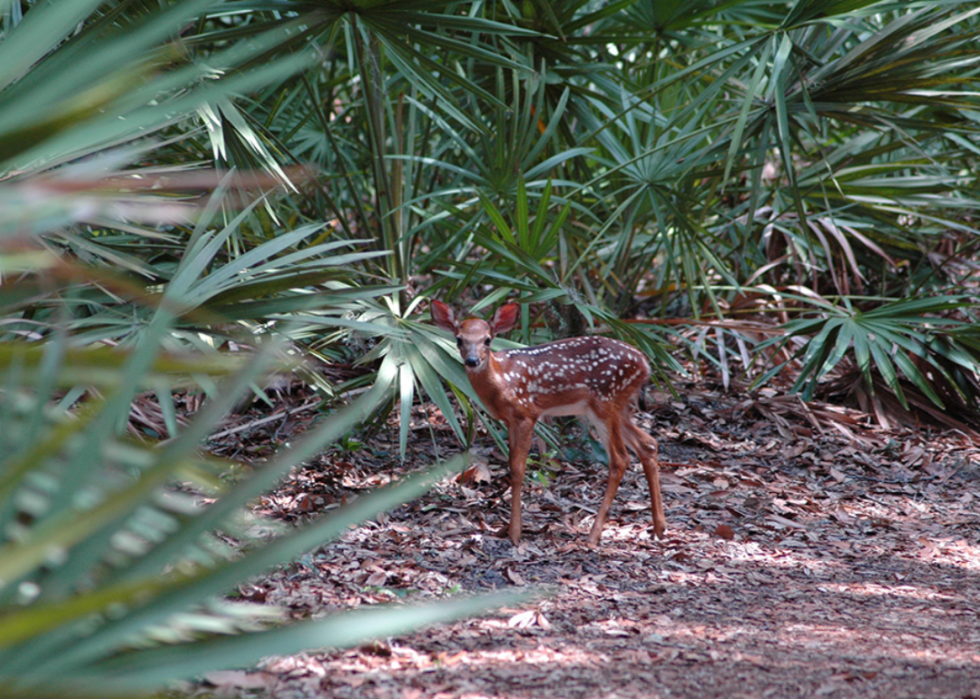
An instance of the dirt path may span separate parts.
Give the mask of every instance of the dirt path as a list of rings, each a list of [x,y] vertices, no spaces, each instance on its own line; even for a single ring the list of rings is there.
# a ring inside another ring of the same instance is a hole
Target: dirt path
[[[546,586],[550,594],[524,605],[352,649],[270,659],[260,671],[213,677],[220,689],[235,694],[277,697],[477,698],[674,697],[980,697],[980,450],[961,437],[870,430],[855,424],[853,415],[821,420],[778,399],[738,402],[710,392],[687,391],[685,403],[662,401],[643,423],[660,439],[669,533],[662,542],[649,539],[649,499],[640,469],[634,464],[617,499],[600,548],[585,548],[591,509],[598,504],[606,476],[601,465],[566,465],[547,487],[529,482],[524,541],[517,549],[493,534],[509,514],[501,500],[504,466],[490,450],[485,454],[496,477],[491,482],[445,483],[424,498],[356,531],[293,567],[243,589],[244,597],[285,605],[299,619],[357,606],[406,599],[426,601],[457,593]],[[281,516],[303,515],[384,477],[396,447],[380,438],[356,454],[334,454],[302,471],[263,504],[264,512]],[[421,421],[412,459],[431,463],[433,446],[452,451],[452,435],[438,428],[436,444]]]

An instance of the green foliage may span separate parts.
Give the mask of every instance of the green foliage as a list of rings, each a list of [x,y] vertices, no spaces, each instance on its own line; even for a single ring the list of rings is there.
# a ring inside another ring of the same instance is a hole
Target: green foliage
[[[980,348],[974,326],[980,124],[978,101],[980,10],[972,0],[939,2],[884,0],[688,0],[419,2],[415,0],[296,2],[166,2],[151,10],[140,0],[0,3],[0,287],[3,420],[14,420],[0,497],[9,524],[27,527],[29,538],[9,540],[7,602],[61,605],[86,592],[69,570],[116,590],[119,558],[108,532],[152,511],[127,542],[149,533],[165,542],[121,599],[143,620],[135,590],[194,538],[195,546],[254,489],[207,511],[179,546],[151,524],[184,517],[144,503],[180,473],[202,479],[211,466],[192,452],[218,415],[179,428],[170,392],[195,381],[221,406],[220,377],[245,390],[253,364],[217,351],[232,344],[260,354],[273,338],[285,338],[291,351],[357,359],[373,373],[359,378],[358,419],[399,409],[403,453],[417,394],[427,393],[463,440],[472,432],[474,396],[450,341],[425,323],[423,300],[435,294],[482,312],[512,296],[525,303],[518,339],[527,343],[598,330],[638,343],[662,370],[676,367],[674,344],[703,352],[709,332],[717,339],[715,365],[725,378],[739,359],[764,382],[789,366],[804,397],[853,372],[866,394],[888,391],[910,410],[924,401],[976,411]],[[150,450],[120,436],[134,396],[141,389],[155,392],[172,441]],[[130,652],[99,618],[106,641],[73,649],[62,669],[110,668],[107,652]],[[55,473],[78,460],[76,493],[50,486],[52,475],[31,476],[30,458]],[[186,578],[228,565],[211,551]],[[79,604],[71,634],[81,632],[96,608]],[[465,405],[469,425],[459,422],[442,380]],[[17,492],[40,507],[23,524]],[[26,652],[11,635],[7,668]],[[45,639],[52,649],[69,638],[52,627]],[[84,396],[86,408],[68,420],[68,410]],[[779,356],[771,372],[757,366]],[[328,396],[340,392],[318,377]]]
[[[877,372],[906,409],[908,405],[899,380],[903,377],[941,408],[946,408],[938,391],[952,390],[961,402],[975,409],[977,399],[974,372],[980,360],[977,343],[978,334],[975,323],[966,323],[947,317],[951,311],[971,311],[975,303],[968,297],[947,296],[897,300],[865,299],[861,307],[856,307],[859,299],[844,299],[842,304],[834,305],[818,299],[796,298],[821,311],[783,325],[788,336],[778,342],[783,345],[799,335],[811,339],[793,354],[803,362],[793,390],[801,390],[805,400],[812,397],[820,379],[836,367],[845,356],[851,354],[867,385],[873,385],[872,371]]]
[[[107,3],[61,0],[52,3],[0,4],[0,274],[18,283],[0,286],[0,445],[0,681],[6,694],[101,696],[143,693],[215,668],[247,665],[264,656],[322,646],[347,645],[484,608],[477,600],[454,601],[427,608],[378,609],[295,626],[283,626],[274,611],[222,600],[237,584],[337,537],[349,527],[412,498],[463,464],[461,458],[346,506],[314,524],[260,542],[251,535],[247,505],[294,466],[350,433],[384,402],[392,366],[382,364],[376,385],[253,474],[228,486],[219,476],[229,465],[201,455],[198,448],[235,404],[269,369],[294,367],[281,340],[338,331],[379,332],[380,327],[352,318],[371,300],[401,288],[362,271],[391,255],[368,240],[330,236],[331,225],[292,210],[292,201],[272,190],[311,181],[309,171],[279,167],[276,149],[262,144],[257,130],[234,99],[294,78],[314,57],[296,20],[263,24],[243,41],[215,30],[207,43],[195,34],[223,24],[226,9],[208,2],[175,3],[152,11],[136,0]],[[205,120],[212,136],[235,132],[240,140],[221,143],[217,153],[251,152],[270,174],[202,171],[199,121],[218,114],[221,130]],[[156,395],[170,438],[158,443],[137,440],[127,428],[134,401],[149,400],[146,390]],[[188,385],[205,387],[209,400],[185,426],[178,422],[172,392]],[[225,536],[242,541],[244,553],[228,548]]]
[[[455,380],[442,355],[415,351],[413,284],[481,309],[515,293],[528,305],[519,339],[527,343],[601,328],[640,344],[663,370],[674,367],[668,345],[679,340],[697,349],[705,317],[713,318],[719,340],[716,364],[727,379],[729,353],[752,366],[768,351],[727,316],[745,290],[758,283],[828,299],[845,314],[849,297],[893,300],[970,293],[959,272],[974,254],[978,132],[976,44],[980,17],[972,2],[658,1],[569,2],[371,3],[283,4],[275,15],[250,2],[238,2],[239,21],[212,16],[186,43],[202,54],[224,37],[257,36],[295,20],[304,26],[268,53],[283,56],[312,39],[326,47],[318,67],[263,89],[247,105],[224,100],[209,121],[208,137],[219,162],[247,164],[282,180],[286,164],[307,162],[319,168],[318,186],[276,204],[276,217],[297,221],[332,221],[337,235],[393,253],[356,266],[401,288],[386,301],[352,311],[391,330],[392,335],[361,327],[381,342],[370,357],[401,362],[400,376],[378,408],[427,392],[446,410],[435,375]],[[955,324],[968,321],[951,310],[942,316]],[[350,341],[351,335],[330,334],[331,342]],[[671,318],[669,329],[651,320]]]
[[[977,232],[968,213],[976,208],[977,112],[978,11],[970,3],[668,2],[478,4],[487,19],[539,33],[485,33],[480,46],[523,61],[523,67],[481,68],[459,53],[460,76],[442,84],[456,95],[450,106],[414,90],[415,74],[380,51],[374,78],[387,101],[388,129],[359,128],[364,135],[388,134],[389,168],[415,167],[411,182],[439,184],[406,192],[399,209],[402,250],[420,250],[400,274],[433,275],[432,293],[475,294],[478,309],[502,300],[509,289],[534,306],[522,328],[522,341],[583,332],[597,325],[627,336],[669,367],[664,341],[669,335],[650,324],[619,324],[617,319],[641,311],[662,316],[724,318],[745,286],[763,281],[779,290],[806,289],[809,297],[836,298],[832,317],[874,295],[888,306],[906,297],[940,299],[970,290],[949,274],[969,263]],[[338,117],[319,121],[332,126],[335,157],[343,143],[357,144],[359,95],[346,90],[338,63],[329,72]],[[834,345],[812,324],[785,328],[789,333],[809,332],[814,361],[797,387],[833,368]],[[853,355],[858,346],[844,343],[845,355],[856,358],[867,383],[881,371],[890,390],[899,390],[884,360],[867,364]],[[895,329],[910,343],[937,338],[935,322]],[[433,52],[422,42],[412,45],[418,63],[450,61],[450,43]],[[960,306],[939,311],[949,329],[969,327]],[[456,30],[437,7],[425,22],[450,36]],[[941,364],[944,340],[920,345],[933,363]],[[726,371],[726,323],[719,321],[719,366]],[[743,357],[757,341],[734,330]],[[976,362],[959,354],[961,371],[976,374]],[[921,391],[928,376],[914,373],[909,378]],[[411,122],[412,141],[395,126]],[[351,148],[342,161],[364,160]],[[376,177],[374,191],[392,191]]]
[[[145,382],[153,365],[173,368],[174,359],[160,354],[160,342],[168,330],[167,313],[160,311],[131,351],[114,355],[115,363],[94,373],[74,364],[61,341],[47,343],[36,374],[24,375],[25,354],[9,351],[0,367],[4,389],[0,394],[3,449],[0,465],[0,516],[4,534],[0,543],[0,677],[6,690],[55,689],[67,695],[145,691],[216,668],[243,666],[272,653],[289,653],[313,646],[341,646],[475,611],[481,603],[471,599],[427,608],[377,610],[283,628],[268,611],[218,600],[238,582],[293,559],[343,533],[349,527],[419,495],[435,481],[462,467],[461,459],[359,500],[312,524],[263,542],[252,539],[242,509],[295,465],[341,437],[366,417],[373,398],[368,393],[332,417],[252,475],[229,486],[219,485],[210,474],[220,468],[195,452],[199,444],[272,360],[271,346],[233,373],[189,425],[166,443],[154,446],[134,441],[122,432],[135,388]],[[101,390],[103,397],[74,410],[56,400],[66,372]],[[246,556],[235,556],[214,533],[216,529],[250,543]],[[175,479],[196,484],[216,500],[204,508],[190,490],[173,488]],[[211,365],[183,359],[185,371],[215,372]]]

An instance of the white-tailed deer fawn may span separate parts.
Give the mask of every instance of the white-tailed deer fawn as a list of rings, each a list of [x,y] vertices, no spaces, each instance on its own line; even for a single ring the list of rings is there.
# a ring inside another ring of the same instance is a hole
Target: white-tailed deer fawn
[[[596,428],[607,451],[610,470],[607,488],[588,538],[589,545],[597,545],[611,505],[629,462],[627,446],[639,456],[650,488],[654,534],[660,538],[666,528],[659,482],[659,467],[656,441],[632,422],[631,410],[635,397],[648,379],[650,371],[647,359],[639,350],[623,342],[599,336],[571,338],[524,349],[492,352],[490,346],[494,337],[511,329],[517,324],[519,307],[512,303],[499,307],[490,322],[473,318],[458,322],[451,307],[433,299],[430,312],[434,325],[454,333],[471,384],[491,415],[506,424],[509,440],[512,505],[509,536],[514,545],[519,542],[522,528],[521,491],[535,424],[540,417],[548,415],[574,415],[587,417]]]

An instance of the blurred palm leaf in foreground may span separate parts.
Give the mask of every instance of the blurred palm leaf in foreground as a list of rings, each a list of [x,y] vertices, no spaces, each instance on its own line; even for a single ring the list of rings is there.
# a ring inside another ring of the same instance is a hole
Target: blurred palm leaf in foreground
[[[274,628],[275,611],[221,601],[219,596],[247,578],[299,556],[341,534],[347,527],[413,498],[463,464],[461,459],[366,497],[309,526],[260,543],[248,535],[246,504],[269,488],[292,467],[338,439],[364,419],[375,397],[367,394],[306,435],[249,478],[225,488],[214,477],[225,466],[197,455],[198,445],[269,364],[273,353],[270,347],[243,364],[162,354],[159,341],[170,329],[166,311],[159,311],[132,352],[99,353],[97,367],[92,371],[90,352],[68,351],[58,337],[45,344],[4,343],[0,360],[0,440],[0,517],[4,533],[0,544],[0,679],[7,690],[39,690],[96,695],[155,689],[174,679],[191,678],[213,668],[245,666],[266,655],[296,652],[309,647],[342,645],[483,609],[487,600],[443,603],[436,608],[404,608],[343,617],[304,625]],[[220,389],[183,431],[163,444],[149,446],[120,435],[134,392],[163,380],[172,382],[193,373],[223,378]],[[97,388],[103,397],[71,410],[57,399],[81,380]],[[253,542],[245,556],[236,556],[213,532],[218,528],[227,536]],[[203,508],[195,492],[207,492],[215,501]],[[173,488],[176,479],[194,487]]]
[[[227,486],[220,477],[229,465],[200,455],[199,447],[237,401],[272,369],[285,367],[285,344],[270,337],[287,327],[348,326],[349,305],[395,289],[387,286],[356,287],[345,267],[384,255],[353,240],[325,241],[315,220],[287,231],[277,228],[247,250],[240,247],[262,224],[255,200],[237,215],[226,208],[224,192],[242,187],[233,176],[198,170],[194,161],[165,158],[196,129],[193,116],[213,102],[287,78],[311,63],[306,49],[257,62],[295,32],[290,23],[205,53],[206,60],[189,60],[176,38],[215,3],[183,2],[149,13],[142,3],[60,0],[38,5],[0,4],[5,17],[0,43],[0,347],[0,685],[8,695],[101,696],[148,692],[216,668],[245,666],[264,656],[322,646],[344,645],[485,608],[486,600],[442,603],[436,608],[381,609],[308,624],[279,627],[276,611],[223,601],[236,584],[321,545],[350,526],[414,497],[461,465],[460,459],[341,508],[317,523],[261,541],[252,534],[247,504],[290,470],[360,424],[378,402],[378,390],[369,390],[247,478]],[[126,431],[134,398],[155,391],[171,438],[161,442],[137,440]],[[173,390],[203,385],[209,394],[204,408],[181,424],[174,418]],[[279,179],[249,175],[247,184],[267,188]],[[251,351],[220,352],[229,339]],[[246,544],[244,555],[227,544],[228,536]]]

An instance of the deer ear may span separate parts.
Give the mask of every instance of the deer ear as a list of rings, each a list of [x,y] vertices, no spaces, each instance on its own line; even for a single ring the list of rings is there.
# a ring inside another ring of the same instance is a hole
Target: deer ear
[[[504,334],[516,326],[518,322],[519,306],[515,303],[509,303],[497,309],[492,319],[490,324],[494,335]]]
[[[431,300],[430,311],[433,322],[436,326],[455,334],[457,330],[457,324],[453,310],[446,304],[437,300]]]

